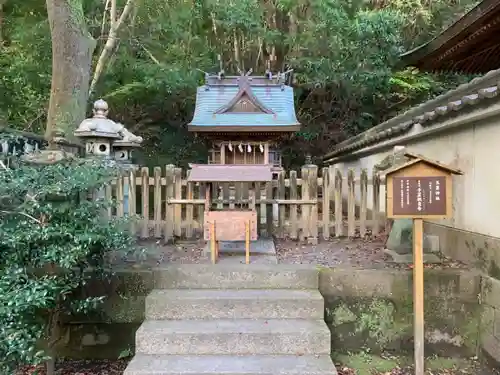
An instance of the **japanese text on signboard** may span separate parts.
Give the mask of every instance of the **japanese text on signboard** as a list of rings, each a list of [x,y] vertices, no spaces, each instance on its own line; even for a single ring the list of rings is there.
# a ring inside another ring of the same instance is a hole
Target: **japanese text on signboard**
[[[393,182],[393,215],[400,215],[418,216],[422,215],[447,215],[446,211],[447,207],[446,202],[446,177],[442,176],[436,177],[427,176],[425,177],[394,177]]]

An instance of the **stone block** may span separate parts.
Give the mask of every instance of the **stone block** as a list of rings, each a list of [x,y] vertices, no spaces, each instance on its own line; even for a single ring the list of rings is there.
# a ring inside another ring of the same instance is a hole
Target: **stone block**
[[[62,344],[56,349],[59,357],[82,359],[116,359],[123,350],[133,350],[135,345],[135,333],[141,323],[116,323],[112,324],[102,323],[95,323],[93,324],[71,324],[66,326],[67,330]]]
[[[145,314],[145,296],[114,296],[105,300],[102,310],[104,317],[103,321],[111,323],[140,323],[144,320]]]
[[[145,321],[136,334],[136,353],[145,354],[186,355],[317,355],[330,355],[330,332],[323,321],[290,320],[266,320],[234,319],[232,320],[199,320],[195,322],[186,320]]]
[[[449,258],[460,261],[480,270],[486,274],[492,277],[500,280],[500,239],[472,232],[462,230],[445,226],[431,222],[425,222],[424,227],[425,233],[439,237],[441,253]]]
[[[482,302],[485,304],[493,307],[500,310],[500,280],[491,277],[485,276],[482,279]]]
[[[496,338],[493,334],[489,333],[485,333],[481,335],[481,348],[493,359],[497,362],[500,362],[500,339]]]
[[[332,346],[337,352],[356,351],[361,347],[369,347],[374,353],[392,349],[412,351],[413,305],[411,295],[406,298],[346,297],[328,297],[325,302],[326,308],[325,320],[332,330]],[[428,353],[443,354],[473,355],[477,346],[478,332],[480,313],[480,306],[476,303],[465,302],[455,298],[444,299],[440,297],[429,297],[425,301],[426,350]]]
[[[199,356],[176,356],[154,355],[136,355],[123,374],[125,375],[218,375],[222,374],[229,375],[338,375],[329,356],[306,356],[288,355],[238,356],[234,357],[209,355]]]
[[[194,289],[192,290],[154,290],[146,299],[146,317],[151,320],[198,319],[307,319],[322,320],[324,315],[324,300],[318,290],[254,290],[250,289],[236,290],[224,290]]]
[[[192,264],[171,266],[155,270],[155,289],[318,289],[318,271],[314,266],[291,265],[280,265],[280,267],[264,264],[219,264],[215,265]]]
[[[381,269],[379,270],[359,269],[347,268],[323,268],[320,270],[319,283],[319,288],[322,295],[326,297],[331,296],[366,297],[392,297],[395,283],[399,284],[408,285],[408,272],[402,271]]]

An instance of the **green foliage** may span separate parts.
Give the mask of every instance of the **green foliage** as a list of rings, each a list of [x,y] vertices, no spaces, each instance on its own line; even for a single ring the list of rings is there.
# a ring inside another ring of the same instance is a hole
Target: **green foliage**
[[[65,319],[72,313],[83,312],[96,308],[104,297],[87,293],[85,286],[90,277],[106,280],[110,275],[106,268],[107,252],[111,250],[130,249],[133,243],[122,222],[109,220],[102,212],[113,203],[102,199],[81,199],[87,192],[99,189],[120,171],[115,168],[109,167],[98,161],[72,159],[45,166],[36,166],[17,161],[15,168],[7,168],[3,162],[0,166],[0,373],[10,373],[20,364],[34,364],[46,360],[60,343]]]
[[[4,121],[9,125],[22,129],[37,132],[43,132],[45,115],[50,92],[51,70],[51,60],[50,35],[44,3],[36,2],[31,3],[9,1],[4,5],[5,29],[0,31],[0,33],[4,38],[3,45],[0,41],[0,122]]]
[[[202,71],[217,72],[219,63],[216,56],[221,55],[226,74],[235,74],[239,68],[263,74],[272,51],[276,58],[272,65],[273,71],[294,68],[292,80],[296,90],[296,110],[303,127],[294,140],[284,145],[289,163],[301,163],[300,156],[307,152],[317,155],[323,154],[336,142],[365,130],[464,81],[468,76],[423,74],[412,70],[398,71],[396,64],[399,54],[429,40],[475,4],[477,0],[391,0],[279,0],[271,2],[253,0],[163,1],[137,1],[138,7],[124,29],[113,57],[98,85],[96,95],[103,97],[109,102],[113,118],[123,123],[132,131],[145,137],[145,157],[150,164],[169,163],[183,164],[204,158],[205,146],[187,133],[186,125],[192,118],[196,88],[204,80]],[[25,5],[7,6],[6,15],[8,26],[5,31],[7,41],[0,53],[0,66],[6,67],[0,87],[8,88],[9,96],[0,95],[0,113],[11,126],[35,129],[30,123],[46,108],[49,93],[50,57],[50,41],[44,9],[27,0]],[[102,31],[103,3],[95,0],[85,0],[84,5],[89,30],[98,42],[96,53],[101,53],[108,29]],[[40,77],[33,76],[30,72],[38,72]]]

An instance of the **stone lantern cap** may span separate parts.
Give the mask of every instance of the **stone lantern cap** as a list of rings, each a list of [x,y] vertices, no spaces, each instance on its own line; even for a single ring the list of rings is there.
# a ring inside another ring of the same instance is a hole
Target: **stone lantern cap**
[[[127,129],[121,124],[118,124],[122,126],[122,129],[120,133],[122,137],[122,138],[113,142],[113,147],[141,147],[141,143],[143,142],[143,138],[141,136],[137,136],[135,135]]]
[[[94,117],[83,120],[74,133],[75,137],[88,138],[93,137],[100,138],[121,139],[124,126],[107,118],[108,112],[108,105],[104,100],[100,99],[94,103],[93,113]]]

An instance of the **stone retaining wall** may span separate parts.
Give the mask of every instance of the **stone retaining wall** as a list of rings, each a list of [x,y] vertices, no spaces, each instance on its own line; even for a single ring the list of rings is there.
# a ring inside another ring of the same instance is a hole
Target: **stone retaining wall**
[[[426,222],[424,229],[427,234],[435,235],[439,237],[440,249],[443,254],[453,259],[463,262],[472,268],[478,269],[483,276],[481,292],[478,296],[483,308],[480,331],[480,345],[483,350],[491,356],[495,361],[500,362],[500,239],[471,232],[456,229],[432,223]]]
[[[338,351],[359,350],[364,346],[375,351],[385,349],[412,349],[412,283],[411,270],[367,270],[348,268],[320,268],[320,290],[325,298],[325,319],[332,330],[332,349]],[[500,318],[500,282],[483,278],[477,273],[461,270],[426,270],[425,278],[426,304],[426,353],[440,353],[464,355],[474,355],[478,349],[483,348],[491,356],[500,361],[498,338],[500,331],[496,318]],[[135,332],[144,318],[144,307],[145,297],[153,288],[153,272],[146,270],[118,270],[113,281],[109,286],[96,283],[90,287],[96,294],[105,293],[110,296],[100,312],[91,316],[75,317],[67,327],[65,338],[61,344],[60,355],[76,358],[116,358],[124,352],[133,352]]]
[[[332,330],[332,348],[337,351],[354,351],[365,347],[374,352],[384,350],[412,350],[413,324],[412,285],[412,274],[408,271],[335,269],[322,269],[320,276],[320,289],[326,301],[326,320]],[[451,269],[447,270],[425,270],[425,291],[426,353],[467,356],[475,355],[479,344],[479,330],[481,315],[481,309],[477,297],[480,292],[480,275],[467,271]]]

